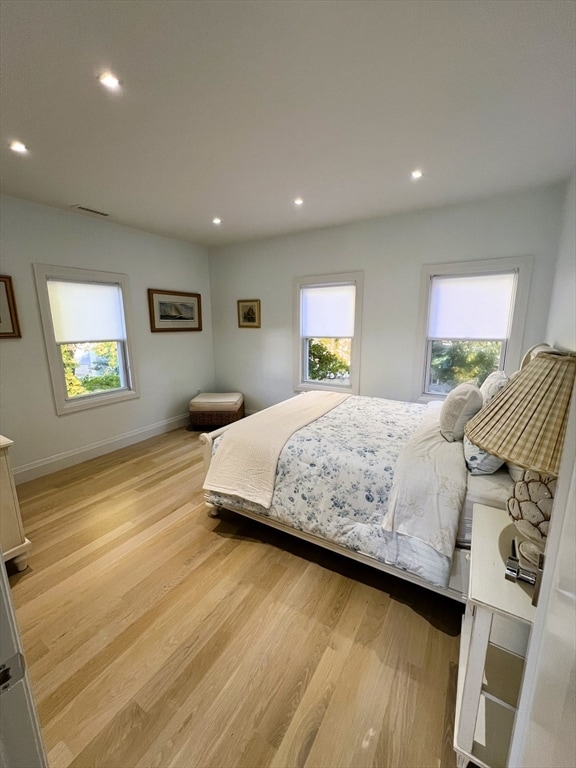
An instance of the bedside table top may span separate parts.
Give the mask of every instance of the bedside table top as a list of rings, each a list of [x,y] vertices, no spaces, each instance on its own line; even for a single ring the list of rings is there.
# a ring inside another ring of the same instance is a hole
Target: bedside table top
[[[514,583],[505,579],[505,563],[511,552],[511,541],[518,532],[506,511],[475,503],[473,516],[471,556],[469,600],[530,623],[533,621],[536,609],[531,603],[534,587],[523,582]]]

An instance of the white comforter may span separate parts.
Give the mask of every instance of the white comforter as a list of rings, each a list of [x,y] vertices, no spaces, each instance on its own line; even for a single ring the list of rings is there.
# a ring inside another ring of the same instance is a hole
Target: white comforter
[[[454,549],[460,511],[463,506],[467,483],[467,473],[461,442],[448,442],[440,435],[437,412],[426,416],[416,432],[403,448],[396,464],[394,481],[389,500],[388,510],[383,520],[384,530],[418,538],[442,554],[451,557]]]

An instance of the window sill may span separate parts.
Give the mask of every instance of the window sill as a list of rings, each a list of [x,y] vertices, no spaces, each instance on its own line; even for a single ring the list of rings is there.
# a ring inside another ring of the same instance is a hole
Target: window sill
[[[316,391],[325,391],[356,395],[357,393],[352,386],[342,386],[327,384],[321,384],[303,383],[295,386],[294,390],[297,392]]]
[[[438,395],[423,393],[418,398],[415,402],[425,404],[431,402],[438,402],[442,403],[446,398],[448,393],[442,394],[443,395]]]
[[[132,399],[138,398],[139,394],[134,390],[122,390],[116,392],[91,395],[73,400],[67,400],[62,403],[56,403],[56,408],[58,415],[64,415],[106,405],[110,405]]]

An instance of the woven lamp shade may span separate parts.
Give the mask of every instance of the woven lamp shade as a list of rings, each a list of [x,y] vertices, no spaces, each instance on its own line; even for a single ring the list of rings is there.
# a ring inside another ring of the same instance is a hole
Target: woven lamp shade
[[[556,353],[541,352],[511,380],[509,384],[469,421],[465,429],[465,435],[476,445],[506,461],[525,469],[531,469],[546,475],[557,476],[566,429],[568,409],[576,375],[576,356]]]

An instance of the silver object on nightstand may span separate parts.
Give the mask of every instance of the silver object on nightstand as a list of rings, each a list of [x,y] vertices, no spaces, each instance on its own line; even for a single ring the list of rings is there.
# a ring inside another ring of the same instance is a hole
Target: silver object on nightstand
[[[534,592],[532,598],[532,605],[537,606],[544,565],[545,556],[540,553],[537,571],[532,568],[527,568],[522,565],[518,556],[518,549],[514,538],[511,543],[512,554],[506,561],[505,579],[513,582],[522,581],[534,586]]]

